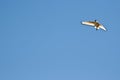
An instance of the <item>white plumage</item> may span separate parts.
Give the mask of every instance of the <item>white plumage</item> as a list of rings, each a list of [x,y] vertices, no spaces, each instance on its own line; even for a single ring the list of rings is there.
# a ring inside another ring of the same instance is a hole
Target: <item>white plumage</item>
[[[92,26],[96,28],[96,30],[101,29],[105,31],[106,31],[106,29],[103,25],[99,23],[95,20],[96,21],[86,21],[81,23],[84,25]]]

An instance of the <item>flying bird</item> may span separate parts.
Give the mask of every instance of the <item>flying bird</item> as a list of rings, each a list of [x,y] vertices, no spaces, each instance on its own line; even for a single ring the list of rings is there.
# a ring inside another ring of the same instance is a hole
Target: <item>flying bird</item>
[[[105,31],[106,31],[106,28],[96,20],[94,21],[86,21],[81,23],[84,25],[93,26],[96,30],[101,29]]]

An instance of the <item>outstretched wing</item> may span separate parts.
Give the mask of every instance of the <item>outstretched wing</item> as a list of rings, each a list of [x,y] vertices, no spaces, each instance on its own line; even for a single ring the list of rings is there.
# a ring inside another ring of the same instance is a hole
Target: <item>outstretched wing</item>
[[[94,26],[96,25],[92,22],[82,22],[82,24],[90,26]]]
[[[106,29],[103,25],[99,25],[99,29],[100,28],[106,31]]]

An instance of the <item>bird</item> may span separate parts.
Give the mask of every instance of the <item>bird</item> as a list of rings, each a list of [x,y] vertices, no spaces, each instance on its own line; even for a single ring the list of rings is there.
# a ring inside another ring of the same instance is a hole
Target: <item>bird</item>
[[[106,31],[106,28],[96,20],[92,21],[86,21],[80,22],[84,25],[86,25],[94,27],[96,30],[101,29],[105,31]]]

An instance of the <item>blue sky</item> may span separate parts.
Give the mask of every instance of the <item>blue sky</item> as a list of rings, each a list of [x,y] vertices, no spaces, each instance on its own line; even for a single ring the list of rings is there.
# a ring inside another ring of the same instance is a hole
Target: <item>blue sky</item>
[[[1,9],[0,16],[0,80],[120,80],[120,35],[119,37],[120,31],[120,23],[119,25],[120,17],[120,0],[64,0],[0,0],[0,11]],[[109,30],[105,32],[101,30],[96,31],[94,28],[83,25],[81,25],[81,21],[95,20],[96,19],[105,26]]]

